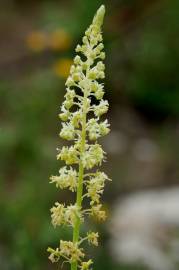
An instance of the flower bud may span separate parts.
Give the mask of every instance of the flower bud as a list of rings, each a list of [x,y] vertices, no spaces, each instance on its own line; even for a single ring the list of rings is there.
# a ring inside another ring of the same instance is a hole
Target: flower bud
[[[74,85],[74,80],[70,77],[69,76],[65,84],[67,87],[70,87]]]
[[[59,116],[62,121],[67,121],[69,116],[69,114],[67,113],[60,113]]]
[[[100,57],[103,61],[105,58],[105,53],[103,52],[101,52],[99,56],[99,59]]]
[[[95,80],[97,76],[97,71],[94,69],[90,70],[90,71],[88,75],[88,78],[92,80]]]
[[[88,43],[88,39],[85,35],[82,40],[84,44],[87,44]]]
[[[76,52],[80,52],[81,50],[81,46],[79,45],[78,44],[75,50]]]
[[[80,64],[81,60],[80,56],[78,55],[74,58],[74,62],[76,65]]]

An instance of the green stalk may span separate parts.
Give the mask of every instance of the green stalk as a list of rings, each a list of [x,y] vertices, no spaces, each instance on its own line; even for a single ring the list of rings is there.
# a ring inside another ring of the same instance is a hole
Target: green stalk
[[[79,167],[79,174],[77,192],[76,203],[79,208],[81,208],[82,203],[83,187],[83,182],[84,168],[82,163],[80,160]],[[81,151],[80,155],[82,155],[83,154],[85,150],[86,132],[86,100],[87,98],[85,94],[84,96],[83,111],[82,128],[82,132]],[[73,243],[74,243],[78,242],[79,238],[80,224],[80,218],[77,218],[76,221],[73,231]],[[71,270],[77,270],[77,262],[73,262],[72,264],[71,262]]]

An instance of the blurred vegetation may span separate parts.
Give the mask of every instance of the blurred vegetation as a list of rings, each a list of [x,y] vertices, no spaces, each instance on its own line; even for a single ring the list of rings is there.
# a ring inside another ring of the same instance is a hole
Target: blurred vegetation
[[[0,236],[0,269],[5,270],[55,269],[48,261],[46,250],[47,246],[57,244],[61,234],[69,236],[69,231],[53,229],[50,223],[49,209],[55,200],[66,198],[72,199],[70,194],[62,192],[58,194],[48,182],[49,175],[58,170],[59,166],[55,159],[56,147],[62,144],[57,135],[59,131],[59,121],[57,117],[65,89],[64,84],[74,53],[74,48],[88,25],[96,9],[102,2],[106,4],[107,13],[104,32],[107,56],[106,95],[111,105],[110,115],[113,129],[117,127],[119,118],[113,118],[114,111],[118,108],[120,116],[120,109],[131,110],[144,119],[144,122],[160,129],[160,135],[161,143],[168,140],[168,127],[177,125],[179,113],[179,81],[178,77],[179,61],[179,41],[178,37],[179,27],[178,20],[179,4],[178,0],[148,1],[135,0],[131,1],[122,0],[100,1],[75,0],[57,1],[30,1],[10,0],[3,2],[0,12],[0,31],[1,35],[0,54],[0,116],[1,120],[0,133],[0,203],[1,213]],[[105,226],[101,228],[103,246],[97,251],[92,251],[96,259],[95,269],[104,269],[143,270],[139,267],[130,267],[115,264],[111,257],[107,246],[108,234]],[[113,175],[115,185],[107,190],[105,196],[108,203],[106,207],[110,208],[110,203],[124,190],[116,188],[119,175],[117,171],[119,159],[111,155],[106,169]],[[177,170],[174,182],[179,174]],[[179,158],[176,152],[176,163]],[[174,150],[179,148],[177,143]],[[123,167],[127,170],[127,165]]]

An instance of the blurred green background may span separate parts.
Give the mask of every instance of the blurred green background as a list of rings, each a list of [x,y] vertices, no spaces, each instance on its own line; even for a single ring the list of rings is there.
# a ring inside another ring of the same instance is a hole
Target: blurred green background
[[[2,0],[0,4],[0,117],[0,236],[0,270],[22,270],[57,269],[57,265],[53,265],[48,261],[46,249],[49,245],[57,246],[60,237],[70,237],[70,231],[62,229],[54,229],[50,222],[50,208],[56,200],[63,201],[73,199],[69,192],[59,192],[48,183],[49,176],[57,172],[60,165],[56,160],[56,148],[64,143],[57,137],[60,129],[60,123],[57,116],[65,91],[64,83],[74,54],[74,48],[80,41],[96,10],[102,3],[106,5],[106,14],[104,28],[104,39],[106,54],[106,96],[110,104],[109,118],[111,123],[112,133],[102,140],[105,149],[108,153],[108,161],[103,167],[113,180],[106,188],[104,198],[110,221],[111,210],[118,198],[139,190],[166,188],[177,185],[179,173],[178,163],[179,159],[179,78],[178,74],[179,66],[179,0],[159,0],[112,0],[108,1],[92,0],[35,0],[28,1],[16,0]],[[97,228],[101,231],[101,247],[89,251],[95,258],[95,269],[132,270],[149,269],[134,265],[130,265],[116,262],[110,252],[108,244],[110,237],[108,229],[110,224],[85,225]],[[69,269],[65,264],[64,269]]]

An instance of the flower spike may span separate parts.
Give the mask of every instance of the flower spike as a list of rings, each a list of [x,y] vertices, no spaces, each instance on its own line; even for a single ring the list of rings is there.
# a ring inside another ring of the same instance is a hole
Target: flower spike
[[[77,45],[76,50],[77,54],[74,59],[70,72],[65,84],[66,88],[65,99],[61,107],[61,111],[59,115],[62,122],[62,127],[59,136],[64,139],[73,142],[73,144],[58,149],[57,159],[65,162],[65,166],[59,169],[59,175],[50,177],[50,183],[54,183],[57,188],[63,189],[67,188],[71,191],[76,193],[76,203],[66,206],[62,203],[57,202],[51,209],[51,213],[52,223],[54,227],[64,225],[72,227],[73,233],[73,237],[72,241],[65,241],[61,239],[59,245],[56,249],[48,248],[49,258],[52,262],[56,262],[63,260],[71,265],[71,270],[75,270],[79,269],[86,270],[90,270],[93,263],[91,259],[86,260],[85,252],[82,245],[85,240],[91,245],[98,246],[98,240],[99,236],[98,232],[87,232],[85,236],[81,237],[80,228],[86,216],[90,217],[94,217],[98,220],[105,221],[106,214],[102,207],[101,199],[106,181],[110,180],[106,174],[94,168],[100,166],[105,159],[106,154],[97,140],[101,137],[108,134],[110,130],[108,121],[100,118],[108,111],[109,104],[107,100],[103,100],[104,92],[104,87],[101,80],[105,78],[105,66],[103,62],[105,56],[101,28],[103,22],[105,11],[104,4],[98,10],[91,24],[85,33],[81,45]],[[86,198],[89,202],[89,208],[83,209],[83,202]],[[96,99],[95,104],[91,101]],[[75,168],[71,167],[75,164]],[[91,168],[94,171],[90,172]]]

